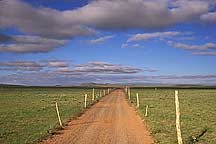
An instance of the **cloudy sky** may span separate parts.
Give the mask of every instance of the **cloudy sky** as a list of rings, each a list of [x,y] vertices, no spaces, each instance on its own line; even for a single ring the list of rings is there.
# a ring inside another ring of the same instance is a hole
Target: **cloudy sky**
[[[157,84],[199,84],[216,85],[216,0],[0,0],[0,83],[34,85],[69,85],[85,83],[134,83]]]

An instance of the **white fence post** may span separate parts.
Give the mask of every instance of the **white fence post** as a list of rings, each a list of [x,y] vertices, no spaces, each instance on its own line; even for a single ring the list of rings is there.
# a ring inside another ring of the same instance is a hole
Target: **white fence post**
[[[85,94],[84,105],[85,109],[87,106],[87,94]]]
[[[56,110],[59,122],[59,123],[62,128],[62,123],[59,112],[58,105],[56,101]]]
[[[106,91],[104,90],[103,89],[104,97],[106,95]]]
[[[139,108],[139,97],[138,93],[136,93],[137,103],[137,108]]]
[[[95,97],[95,91],[93,87],[92,94],[92,101],[94,101]]]
[[[175,98],[176,112],[176,127],[178,140],[178,144],[183,144],[182,137],[181,136],[180,121],[180,110],[179,103],[178,92],[176,89],[175,94]]]
[[[149,116],[148,115],[148,105],[146,106],[145,117]]]
[[[130,88],[128,86],[128,98],[130,101],[131,97]]]

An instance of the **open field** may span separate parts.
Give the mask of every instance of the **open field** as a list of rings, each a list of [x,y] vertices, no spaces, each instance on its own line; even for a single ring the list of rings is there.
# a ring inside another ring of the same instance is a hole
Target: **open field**
[[[84,111],[84,94],[87,93],[89,95],[88,100],[88,105],[91,105],[92,101],[92,88],[74,88],[52,87],[0,87],[0,143],[9,144],[32,143],[44,137],[52,134],[56,132],[55,129],[59,127],[58,121],[55,109],[55,102],[57,101],[59,106],[60,114],[64,124],[65,124],[72,118],[76,117]],[[179,95],[181,115],[181,127],[183,140],[187,144],[193,144],[192,137],[193,136],[198,138],[197,144],[216,144],[216,89],[190,89],[179,89]],[[151,132],[157,143],[164,144],[173,144],[177,143],[175,120],[175,115],[174,88],[159,88],[155,90],[154,88],[131,88],[131,100],[134,105],[136,102],[136,93],[139,93],[140,101],[140,105],[139,112],[141,117],[145,119]],[[107,124],[107,118],[102,118],[100,114],[97,120],[102,122],[100,123],[89,123],[89,125],[93,125],[98,124],[100,128],[103,121]],[[110,114],[116,114],[120,111],[117,107],[112,109],[113,113],[108,108],[107,113],[102,114],[106,117]],[[103,107],[99,104],[98,108],[93,108],[92,113],[96,115],[95,110],[100,110],[104,111]],[[145,117],[145,110],[147,104],[149,106],[148,117]],[[123,100],[115,99],[115,102],[118,106]],[[95,89],[95,96],[99,94],[100,89]],[[118,95],[118,93],[112,93],[111,98]],[[110,106],[114,106],[114,102],[110,102]],[[106,99],[109,101],[109,94]],[[114,118],[112,115],[110,119]],[[93,119],[98,117],[92,117]],[[115,126],[111,128],[117,128]],[[123,116],[127,119],[124,114]]]
[[[49,87],[45,88],[33,87],[0,87],[0,144],[18,144],[31,143],[37,140],[54,132],[54,128],[58,128],[58,121],[56,112],[55,107],[55,103],[57,100],[60,112],[63,123],[67,122],[70,118],[75,117],[81,113],[85,109],[83,108],[84,94],[86,93],[89,95],[88,100],[88,105],[90,105],[92,96],[92,89],[88,88],[59,88],[55,87],[53,88]],[[99,95],[99,89],[95,89],[95,95]]]
[[[181,125],[182,135],[183,139],[186,144],[193,144],[192,140],[192,136],[197,137],[201,136],[196,143],[199,144],[216,144],[216,89],[179,89],[179,96],[181,115]],[[136,89],[131,89],[132,102],[135,103],[136,101],[136,93],[139,93],[140,100],[140,104],[139,113],[146,121],[152,134],[158,143],[163,144],[176,144],[177,140],[175,122],[175,106],[174,89],[158,89],[150,88],[152,89],[147,88],[143,89],[144,88],[138,88]],[[145,113],[146,105],[149,105],[148,113],[148,117],[144,117]],[[201,134],[204,133],[204,135]]]

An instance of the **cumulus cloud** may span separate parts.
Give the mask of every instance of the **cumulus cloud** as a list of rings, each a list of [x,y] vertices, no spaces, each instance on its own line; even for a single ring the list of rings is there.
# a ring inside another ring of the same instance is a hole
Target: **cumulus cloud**
[[[62,84],[64,85],[77,83],[96,82],[102,83],[106,82],[119,81],[123,81],[123,77],[128,76],[133,76],[140,73],[145,72],[157,72],[158,70],[147,68],[143,68],[143,69],[130,66],[126,66],[118,64],[114,64],[110,63],[97,61],[93,62],[89,62],[85,64],[76,64],[70,65],[67,61],[61,60],[54,60],[50,60],[32,61],[20,61],[0,62],[0,70],[7,71],[12,71],[12,74],[5,74],[2,76],[0,78],[1,83],[6,83],[15,82],[16,84],[39,85],[51,85]]]
[[[62,60],[50,60],[34,61],[21,60],[19,61],[14,61],[4,62],[0,62],[0,70],[5,71],[13,71],[15,72],[20,71],[24,72],[29,71],[41,71],[47,68],[58,68],[69,67],[69,65],[66,61]]]
[[[5,44],[0,46],[0,52],[30,53],[45,52],[51,51],[65,43],[64,41],[79,36],[87,36],[95,34],[96,30],[94,29],[134,29],[138,28],[143,29],[155,29],[168,27],[180,23],[185,22],[202,19],[214,19],[213,13],[209,13],[209,8],[212,4],[212,1],[190,0],[173,1],[169,0],[95,0],[82,7],[70,10],[64,10],[62,11],[50,8],[40,7],[34,7],[26,2],[19,0],[4,0],[0,2],[0,28],[14,28],[29,36],[30,35],[37,35],[41,39],[46,39],[46,42],[39,43],[42,41],[37,40],[37,43],[31,43],[21,42],[24,36],[15,38],[20,42],[6,45]],[[162,37],[168,35],[178,35],[174,32],[170,33],[169,32],[165,33],[157,33],[146,35],[137,35],[136,38],[131,38],[131,41],[138,39],[148,39],[156,37]],[[107,36],[89,41],[94,44],[103,42],[111,38],[113,36]]]
[[[27,43],[34,44],[38,44],[38,43],[46,45],[47,43],[51,45],[62,45],[66,43],[68,41],[66,40],[58,39],[54,39],[46,38],[38,36],[31,36],[27,35],[29,36],[23,35],[18,35],[16,36],[12,36],[12,37],[14,40],[15,41],[19,43]]]
[[[90,40],[89,43],[92,44],[99,44],[103,43],[108,40],[112,39],[114,36],[115,35],[108,35],[110,36],[105,36],[95,39]]]
[[[13,71],[39,71],[43,69],[43,65],[40,64],[36,62],[32,61],[14,61],[10,62],[0,62],[0,70]]]
[[[34,8],[28,4],[23,2],[19,0],[11,0],[9,1],[0,1],[0,10],[1,8],[0,15],[1,27],[16,26],[20,30],[27,33],[36,34],[48,37],[56,37],[60,38],[65,37],[71,37],[79,35],[87,35],[92,34],[93,30],[87,26],[92,26],[98,28],[120,29],[125,28],[160,28],[170,26],[179,23],[193,20],[199,18],[203,14],[208,13],[209,2],[192,0],[191,1],[185,0],[178,1],[158,0],[114,0],[101,0],[93,1],[83,7],[71,10],[59,11],[54,9],[48,8]]]
[[[141,69],[137,68],[104,62],[90,62],[85,64],[81,64],[73,65],[73,67],[66,65],[66,61],[60,60],[43,60],[38,62],[32,61],[20,61],[0,62],[0,70],[11,71],[15,72],[11,74],[5,74],[0,77],[1,84],[2,83],[24,84],[29,85],[57,85],[55,84],[68,85],[86,83],[92,82],[101,83],[144,83],[153,84],[157,83],[162,84],[215,84],[216,76],[215,74],[203,75],[142,75],[139,74],[146,71],[151,72],[157,72],[157,70],[146,68]],[[55,68],[49,70],[46,68]],[[55,63],[49,63],[53,61]]]
[[[26,34],[21,36],[12,36],[13,40],[13,43],[1,44],[0,47],[0,52],[21,53],[44,53],[49,52],[57,48],[62,46],[66,43],[66,39],[69,39],[78,36],[88,36],[94,34],[96,31],[82,24],[77,24],[70,20],[71,19],[66,19],[62,16],[62,12],[54,9],[41,7],[37,8],[33,7],[29,4],[20,0],[4,0],[0,2],[0,28],[15,28],[19,31]],[[10,37],[0,36],[0,41],[5,40]],[[31,36],[36,35],[38,36]]]
[[[1,44],[0,47],[0,52],[18,53],[43,53],[48,52],[54,49],[53,47],[44,47],[44,45],[36,44],[8,44],[10,45],[6,44]]]
[[[73,76],[74,75],[98,75],[109,74],[107,75],[114,74],[137,74],[143,72],[155,72],[159,71],[155,69],[145,68],[143,69],[134,67],[121,65],[119,64],[115,64],[104,62],[89,62],[85,64],[70,64],[69,61],[64,60],[60,60],[50,59],[51,60],[31,61],[18,61],[0,62],[0,70],[9,71],[14,71],[15,74],[18,71],[26,72],[31,71],[43,71],[43,72],[47,71],[58,74],[65,75],[69,76],[69,75]]]
[[[98,1],[94,1],[87,5],[75,11],[68,11],[64,12],[64,16],[68,18],[72,18],[79,23],[82,23],[95,26],[99,28],[110,28],[114,29],[118,28],[122,29],[123,28],[160,28],[169,26],[178,23],[199,18],[200,15],[208,12],[208,3],[201,1],[191,1],[185,0],[179,1],[155,0],[151,1],[147,0],[115,0],[117,1],[109,0],[111,1],[105,0],[100,0]]]
[[[176,36],[182,34],[181,32],[173,31],[170,31],[166,32],[160,32],[150,33],[136,34],[131,36],[127,41],[127,42],[131,42],[138,41],[147,40],[155,38],[162,38]]]
[[[116,64],[114,64],[103,62],[90,62],[86,64],[81,64],[77,65],[73,68],[69,69],[68,68],[64,69],[59,69],[58,73],[59,72],[66,73],[76,73],[93,74],[134,74],[138,73],[143,72],[143,70],[138,68],[128,67],[130,66],[124,66]]]
[[[4,52],[19,53],[32,53],[47,52],[51,51],[57,48],[66,44],[68,40],[56,39],[47,38],[38,36],[20,35],[16,35],[18,36],[12,36],[10,37],[10,41],[7,43],[0,44],[0,52]]]
[[[4,1],[0,1],[0,27],[15,27],[19,30],[26,33],[31,34],[36,34],[42,36],[54,38],[66,38],[70,37],[88,35],[94,33],[94,30],[80,24],[77,24],[70,20],[71,19],[66,19],[62,16],[62,12],[59,11],[54,9],[41,7],[39,8],[35,8],[28,4],[19,0],[2,0]]]

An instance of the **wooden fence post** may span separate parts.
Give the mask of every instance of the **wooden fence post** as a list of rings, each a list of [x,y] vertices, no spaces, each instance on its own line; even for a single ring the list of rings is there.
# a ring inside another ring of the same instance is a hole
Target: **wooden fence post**
[[[128,86],[128,98],[130,101],[131,97],[130,88]]]
[[[136,93],[137,103],[137,108],[139,108],[139,97],[138,93]]]
[[[148,105],[146,106],[145,117],[149,116],[148,115]]]
[[[104,97],[106,95],[106,91],[104,90],[103,89]]]
[[[62,123],[59,112],[58,105],[56,101],[56,110],[59,122],[59,123],[62,128]]]
[[[87,106],[87,94],[85,94],[84,105],[85,109]]]
[[[175,98],[176,112],[176,128],[177,132],[178,144],[183,144],[182,137],[181,136],[180,121],[180,110],[179,103],[178,92],[176,89],[175,94]]]
[[[95,91],[93,87],[92,94],[92,101],[94,101],[95,97]]]

